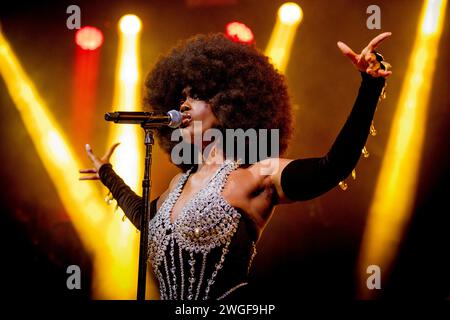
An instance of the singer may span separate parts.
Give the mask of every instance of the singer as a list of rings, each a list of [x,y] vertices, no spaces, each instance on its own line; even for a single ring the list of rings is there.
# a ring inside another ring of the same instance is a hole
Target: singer
[[[179,165],[183,172],[173,177],[166,191],[151,203],[152,218],[148,226],[140,226],[142,207],[141,197],[135,194],[114,171],[108,160],[118,144],[113,145],[100,159],[87,144],[86,150],[94,168],[80,170],[82,180],[100,180],[109,189],[129,219],[138,229],[149,228],[148,253],[154,274],[159,281],[160,299],[239,299],[245,297],[248,289],[248,275],[256,249],[256,244],[272,214],[276,205],[315,198],[330,190],[349,175],[358,161],[367,138],[378,100],[388,76],[392,73],[375,48],[392,34],[386,32],[375,37],[359,54],[340,41],[336,44],[361,75],[362,81],[352,111],[328,153],[322,157],[303,159],[291,159],[272,157],[252,163],[229,157],[223,145],[216,141],[203,141],[198,145],[193,145],[202,151],[208,147],[210,151],[206,155],[202,152],[196,153],[204,157],[203,161],[193,161]],[[193,121],[201,121],[202,133],[212,128],[223,131],[227,129],[279,129],[279,145],[280,157],[285,152],[293,129],[293,117],[285,78],[276,70],[267,57],[254,47],[234,42],[221,34],[197,35],[179,44],[157,62],[145,81],[146,95],[144,101],[149,111],[166,112],[177,106],[184,116],[181,129],[186,142],[195,141]],[[176,142],[171,140],[172,128],[164,127],[155,131],[159,144],[169,155]],[[267,167],[277,168],[270,174],[262,174]]]

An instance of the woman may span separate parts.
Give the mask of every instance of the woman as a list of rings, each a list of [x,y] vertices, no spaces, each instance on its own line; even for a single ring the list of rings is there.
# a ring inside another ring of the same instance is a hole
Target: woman
[[[161,58],[146,80],[146,107],[156,111],[168,111],[178,104],[184,116],[181,132],[186,141],[199,148],[202,155],[198,163],[180,163],[183,172],[174,177],[166,191],[151,203],[152,217],[149,227],[149,260],[158,279],[161,299],[217,299],[237,297],[245,291],[250,264],[256,252],[255,245],[271,216],[276,205],[315,198],[328,191],[349,175],[357,163],[366,140],[377,103],[386,79],[391,73],[373,50],[391,33],[383,33],[376,37],[358,55],[342,42],[338,42],[338,47],[362,75],[362,84],[350,115],[327,155],[321,158],[299,159],[294,160],[276,157],[262,158],[253,163],[230,156],[224,143],[204,141],[196,142],[194,121],[200,121],[202,134],[213,128],[224,132],[228,129],[279,129],[279,153],[284,154],[292,129],[291,109],[284,77],[278,73],[266,57],[253,47],[233,42],[220,34],[194,37],[174,48],[168,55]],[[86,149],[94,168],[79,170],[87,175],[80,180],[101,180],[110,190],[132,223],[139,229],[142,201],[114,172],[108,160],[118,144],[114,144],[102,158],[97,157],[88,144]],[[160,147],[170,153],[176,142],[170,140],[171,129],[164,128],[157,131]],[[273,168],[269,174],[267,168]]]

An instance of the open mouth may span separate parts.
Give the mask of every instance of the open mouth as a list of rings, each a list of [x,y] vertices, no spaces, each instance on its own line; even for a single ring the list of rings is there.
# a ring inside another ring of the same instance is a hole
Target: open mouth
[[[188,127],[192,120],[192,116],[188,113],[182,113],[183,117],[182,122],[180,127],[183,128]]]

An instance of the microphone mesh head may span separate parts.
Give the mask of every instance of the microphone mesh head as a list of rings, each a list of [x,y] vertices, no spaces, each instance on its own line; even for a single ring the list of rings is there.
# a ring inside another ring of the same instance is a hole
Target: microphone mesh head
[[[182,121],[183,118],[181,113],[175,110],[170,110],[167,114],[170,116],[171,120],[168,125],[169,127],[173,128],[177,128],[181,125]]]

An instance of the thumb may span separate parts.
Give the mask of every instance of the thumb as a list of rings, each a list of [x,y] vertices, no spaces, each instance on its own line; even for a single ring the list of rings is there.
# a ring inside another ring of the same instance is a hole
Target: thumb
[[[115,150],[120,144],[120,142],[118,143],[116,143],[111,146],[109,150],[108,150],[103,158],[104,159],[108,161],[109,161],[109,159]]]

